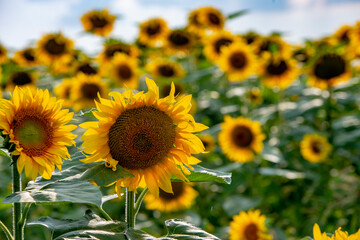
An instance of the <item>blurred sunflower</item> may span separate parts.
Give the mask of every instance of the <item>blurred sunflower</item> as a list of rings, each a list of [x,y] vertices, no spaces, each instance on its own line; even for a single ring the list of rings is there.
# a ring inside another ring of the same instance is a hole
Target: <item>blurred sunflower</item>
[[[75,74],[80,73],[82,73],[86,75],[95,75],[99,73],[99,72],[96,66],[95,68],[93,61],[92,63],[91,60],[87,60],[83,61],[78,61],[74,63],[74,72]]]
[[[221,131],[219,134],[219,144],[223,151],[227,156],[230,160],[245,163],[254,160],[254,152],[258,154],[261,153],[263,146],[263,140],[267,137],[262,132],[260,123],[251,121],[251,119],[242,117],[234,118],[229,116],[225,116],[225,121],[221,125]]]
[[[350,41],[350,48],[353,53],[352,54],[354,58],[359,57],[360,55],[360,21],[358,21],[353,28],[349,35]]]
[[[246,94],[247,99],[249,100],[251,104],[256,105],[262,104],[263,103],[263,99],[262,94],[260,89],[256,87],[254,87],[250,89]]]
[[[8,58],[7,55],[7,49],[3,46],[0,44],[0,64],[4,63],[7,59]]]
[[[207,58],[213,62],[217,62],[218,61],[223,49],[227,47],[236,41],[237,37],[230,32],[228,31],[221,31],[213,34],[209,36],[207,43],[205,45],[204,50],[204,54]]]
[[[225,18],[220,10],[213,7],[203,7],[199,9],[199,12],[198,19],[202,26],[206,28],[206,29],[215,30],[217,31],[222,29],[224,28]]]
[[[116,53],[122,53],[127,55],[133,58],[137,58],[139,54],[139,49],[134,45],[124,43],[120,42],[116,42],[112,43],[107,43],[104,45],[104,49],[102,53],[97,57],[97,61],[104,67],[104,65],[109,64]]]
[[[249,46],[244,43],[240,42],[236,42],[223,50],[219,60],[219,65],[222,70],[227,73],[227,77],[229,81],[242,81],[246,79],[251,75],[256,73],[257,67],[257,59],[250,46]]]
[[[200,134],[202,135],[198,135],[198,136],[202,142],[205,148],[205,152],[209,153],[213,151],[215,148],[215,141],[213,136],[206,134]]]
[[[333,37],[337,44],[338,43],[343,43],[348,44],[350,40],[350,36],[353,29],[353,26],[347,25],[343,25],[334,33],[332,37]]]
[[[102,81],[100,75],[87,75],[80,73],[73,78],[72,77],[73,85],[70,90],[70,98],[72,102],[72,106],[74,110],[78,111],[82,109],[95,107],[95,100],[98,100],[98,96],[103,97],[107,95],[109,91],[108,87],[106,82]]]
[[[74,82],[72,78],[65,78],[59,85],[54,88],[54,93],[56,96],[58,98],[62,100],[63,100],[63,105],[65,108],[69,108],[72,106],[72,102],[70,98],[70,95],[71,89],[74,84]]]
[[[22,88],[16,87],[12,95],[12,100],[7,100],[1,99],[0,104],[0,129],[3,129],[2,134],[8,135],[10,143],[14,144],[16,149],[11,154],[19,156],[16,162],[19,173],[23,172],[24,166],[26,176],[34,180],[39,173],[44,179],[50,179],[56,167],[61,170],[62,160],[70,157],[67,147],[76,143],[73,139],[77,136],[70,132],[77,127],[74,125],[65,125],[73,118],[73,113],[69,113],[69,110],[61,110],[62,105],[61,101],[57,101],[55,97],[51,97],[48,90],[37,90],[35,94],[28,88]]]
[[[309,71],[309,84],[315,87],[322,89],[326,89],[335,85],[340,82],[349,80],[351,77],[351,67],[348,61],[345,57],[340,55],[336,53],[327,53],[319,56],[311,67]]]
[[[188,19],[188,23],[186,27],[186,29],[190,32],[194,34],[199,35],[203,34],[204,29],[203,25],[200,21],[200,17],[199,16],[202,10],[202,8],[198,8],[200,9],[196,9],[190,12],[189,11]]]
[[[306,160],[313,163],[318,163],[323,161],[326,160],[332,149],[332,146],[331,146],[326,138],[317,134],[306,134],[303,138],[303,139],[300,143],[300,150],[301,154],[304,158]]]
[[[37,50],[37,58],[40,63],[47,65],[51,65],[55,63],[59,66],[69,64],[73,57],[72,55],[73,47],[73,41],[65,37],[60,33],[54,33],[52,34],[47,34],[42,37],[38,42],[36,52]]]
[[[137,59],[132,58],[126,55],[121,53],[117,53],[111,62],[110,73],[111,78],[112,78],[117,86],[133,89],[137,89],[139,82],[138,78],[139,72],[138,68]]]
[[[289,58],[288,59],[281,57],[277,56],[265,57],[261,65],[259,73],[261,76],[263,84],[271,88],[277,87],[281,89],[285,89],[298,77],[299,73],[299,69],[297,68],[297,64],[296,60]]]
[[[184,29],[180,29],[176,30],[173,30],[169,32],[166,38],[165,44],[164,48],[170,53],[168,54],[175,54],[177,53],[182,54],[187,53],[192,49],[194,42],[194,41],[193,37],[191,33]]]
[[[152,47],[158,47],[162,46],[165,39],[168,31],[169,31],[167,24],[167,23],[164,19],[160,18],[154,18],[146,21],[140,24],[139,32],[139,36],[138,39],[141,44]]]
[[[257,33],[252,31],[250,31],[246,33],[239,36],[249,45],[250,45],[257,42],[259,38],[262,38],[260,37],[262,36]]]
[[[134,95],[130,89],[123,93],[111,92],[112,100],[100,98],[97,104],[98,112],[94,112],[95,117],[100,120],[96,122],[89,122],[79,125],[88,130],[82,135],[84,152],[92,155],[84,159],[86,163],[102,161],[106,161],[107,166],[111,167],[115,170],[118,165],[131,172],[135,177],[117,180],[116,190],[120,197],[121,187],[128,187],[130,191],[136,191],[137,187],[148,187],[150,192],[157,197],[159,196],[159,188],[169,193],[173,193],[170,179],[173,174],[183,181],[187,180],[184,174],[190,174],[185,165],[192,169],[191,165],[201,162],[190,154],[199,154],[205,150],[201,140],[192,133],[204,130],[208,127],[194,121],[193,117],[189,114],[191,95],[184,96],[176,101],[174,97],[174,86],[169,96],[159,99],[159,90],[154,81],[147,79],[148,92],[139,92]]]
[[[38,62],[37,62],[35,49],[31,48],[26,48],[26,49],[19,51],[15,52],[13,60],[19,65],[25,67],[30,67],[38,65]]]
[[[81,21],[86,32],[90,32],[103,37],[109,35],[113,29],[114,23],[116,16],[110,14],[108,10],[106,9],[102,9],[104,10],[92,10],[82,15],[81,20]]]
[[[266,37],[261,37],[257,38],[255,42],[253,44],[256,49],[255,51],[258,56],[267,58],[271,55],[273,54],[277,54],[282,56],[287,59],[288,58],[290,58],[292,53],[291,49],[291,45],[290,45],[286,42],[278,35],[274,34]]]
[[[15,71],[10,74],[8,79],[6,83],[6,90],[11,91],[15,90],[15,86],[24,87],[28,87],[35,91],[36,88],[37,74],[34,72],[19,70],[20,71]]]
[[[181,65],[177,62],[165,59],[155,59],[146,65],[146,68],[155,79],[160,78],[165,78],[174,80],[175,79],[184,77],[185,73],[185,71]]]
[[[268,234],[268,230],[265,225],[265,221],[266,219],[264,215],[261,215],[260,210],[251,211],[251,210],[247,212],[242,211],[237,215],[233,217],[233,221],[230,224],[230,240],[269,240],[274,239],[272,235]]]
[[[157,210],[161,212],[173,212],[188,209],[194,204],[194,201],[198,194],[190,185],[183,182],[171,182],[171,186],[174,193],[168,193],[159,188],[159,198],[150,193],[145,196],[144,200],[146,208],[150,210]]]

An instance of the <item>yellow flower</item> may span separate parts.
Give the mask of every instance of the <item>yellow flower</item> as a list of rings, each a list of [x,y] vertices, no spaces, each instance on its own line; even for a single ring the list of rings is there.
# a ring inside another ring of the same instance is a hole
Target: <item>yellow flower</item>
[[[237,42],[232,44],[228,47],[224,49],[220,57],[219,64],[220,68],[226,73],[229,81],[242,81],[246,79],[251,75],[256,73],[257,67],[257,61],[256,57],[251,48],[251,47],[242,42]]]
[[[160,189],[159,192],[159,198],[150,193],[145,196],[144,200],[146,208],[150,210],[157,210],[163,212],[173,212],[188,209],[194,204],[194,201],[198,194],[190,185],[183,182],[171,182],[172,190],[173,188],[173,193],[168,193]]]
[[[34,180],[39,173],[44,179],[50,179],[56,167],[61,170],[62,160],[70,156],[66,147],[76,143],[72,140],[77,136],[70,132],[77,127],[74,125],[65,125],[73,118],[73,113],[69,113],[68,109],[61,110],[62,105],[61,101],[57,101],[55,97],[51,97],[48,90],[37,90],[35,94],[28,88],[20,88],[16,87],[13,93],[11,100],[0,100],[0,129],[3,129],[2,133],[9,136],[9,142],[14,144],[16,148],[11,154],[19,156],[16,163],[20,174],[25,166],[25,175]]]
[[[21,66],[28,67],[39,65],[38,64],[36,57],[35,49],[31,48],[26,48],[26,49],[19,51],[15,52],[14,57],[14,61]]]
[[[36,87],[36,84],[37,76],[35,72],[26,71],[18,70],[20,71],[15,71],[11,73],[7,81],[6,86],[6,90],[11,91],[13,91],[15,87],[15,86],[24,87],[28,87],[35,91]]]
[[[198,17],[199,21],[204,28],[212,30],[220,30],[224,28],[225,18],[221,12],[221,11],[213,7],[204,7],[200,9],[199,8],[199,13]]]
[[[72,79],[73,85],[70,90],[70,98],[72,102],[72,106],[74,110],[78,111],[85,108],[90,108],[95,107],[95,100],[98,100],[99,96],[103,97],[107,96],[108,92],[109,92],[107,84],[103,81],[99,75],[87,75],[79,73]]]
[[[185,73],[185,71],[179,63],[177,62],[165,59],[155,59],[146,65],[146,68],[155,79],[160,78],[166,78],[174,80],[175,79],[184,77]]]
[[[204,30],[203,23],[200,22],[200,18],[199,16],[202,10],[202,8],[198,8],[200,9],[196,9],[190,12],[188,18],[188,24],[186,28],[188,31],[194,34],[198,35],[202,35],[202,34]]]
[[[313,234],[314,240],[334,240],[334,237],[328,237],[326,233],[321,233],[321,231],[318,225],[318,224],[315,223],[314,227],[313,225]]]
[[[0,64],[4,63],[8,58],[7,55],[7,49],[3,46],[0,44]]]
[[[99,71],[98,71],[97,67],[94,66],[93,62],[90,61],[92,60],[87,60],[83,61],[79,61],[75,62],[73,67],[74,67],[74,74],[81,73],[88,75],[94,75],[98,74]]]
[[[282,56],[287,59],[291,57],[291,53],[292,53],[291,49],[291,45],[284,41],[280,36],[276,35],[269,35],[271,36],[257,38],[255,42],[253,43],[256,48],[256,53],[261,57],[268,57],[273,54],[276,53]]]
[[[63,81],[59,85],[54,88],[54,93],[56,96],[58,98],[62,100],[63,100],[63,105],[65,108],[69,108],[72,106],[72,102],[70,98],[70,95],[71,89],[74,84],[74,82],[72,78],[65,78],[67,79],[63,79]]]
[[[138,78],[139,72],[138,68],[137,59],[132,58],[126,55],[121,53],[117,53],[111,62],[110,73],[111,78],[112,78],[117,86],[133,89],[137,89],[139,82]]]
[[[268,234],[268,231],[265,225],[265,216],[260,214],[260,210],[251,211],[251,210],[247,212],[242,211],[237,215],[233,217],[233,221],[230,224],[230,240],[269,240],[273,239],[272,235]]]
[[[350,35],[353,29],[353,26],[347,25],[342,25],[333,35],[332,37],[335,39],[336,43],[349,43],[350,39]]]
[[[252,88],[246,93],[246,97],[247,97],[251,104],[258,105],[263,103],[263,99],[261,91],[259,88],[254,87]]]
[[[227,47],[236,41],[237,37],[230,32],[228,31],[221,31],[213,34],[208,37],[208,40],[204,48],[204,54],[207,58],[213,62],[218,62],[220,55],[221,57],[222,49],[223,49]]]
[[[118,165],[131,172],[135,177],[117,180],[116,190],[119,195],[122,187],[128,187],[130,191],[136,191],[136,187],[143,187],[147,186],[152,194],[159,197],[159,188],[169,193],[173,193],[170,179],[173,174],[183,181],[187,180],[184,174],[190,174],[185,166],[190,167],[200,161],[190,154],[197,154],[204,151],[204,147],[199,138],[192,134],[208,128],[196,122],[189,113],[190,107],[191,95],[185,96],[175,101],[173,85],[170,95],[164,98],[159,98],[159,90],[154,81],[147,79],[148,92],[139,92],[134,95],[130,89],[123,93],[111,92],[112,100],[100,98],[96,104],[99,112],[94,112],[95,117],[100,121],[83,123],[81,127],[88,129],[82,136],[84,152],[91,155],[84,159],[86,163],[102,161],[106,161],[107,166],[111,167],[115,170]]]
[[[205,148],[205,152],[209,153],[213,151],[215,148],[215,141],[213,136],[206,134],[203,134],[199,135],[199,137],[203,144]]]
[[[309,84],[320,89],[326,89],[335,85],[341,82],[349,80],[351,76],[351,68],[349,63],[345,57],[340,55],[336,53],[328,53],[320,56],[311,67],[309,71]]]
[[[250,31],[246,33],[239,36],[249,45],[252,45],[253,43],[257,43],[259,38],[261,38],[261,34],[260,36],[258,33],[251,31]]]
[[[165,20],[161,18],[152,18],[140,24],[139,32],[139,36],[138,38],[140,43],[147,46],[154,47],[158,47],[162,46],[165,38],[169,30],[167,24]]]
[[[132,45],[120,42],[115,42],[117,43],[108,43],[104,45],[104,49],[102,53],[101,52],[97,58],[98,63],[99,62],[102,67],[108,67],[109,64],[117,52],[118,53],[122,53],[127,55],[133,58],[137,58],[139,54],[139,49],[134,45]],[[107,73],[105,70],[104,72],[105,76]]]
[[[109,35],[113,29],[114,22],[116,18],[116,16],[110,14],[108,10],[106,9],[102,9],[104,10],[92,10],[86,13],[81,17],[81,21],[86,32],[90,32],[103,37]]]
[[[188,53],[192,48],[194,43],[194,39],[191,33],[186,30],[182,29],[177,29],[179,30],[174,30],[170,31],[166,37],[165,46],[164,45],[165,50],[171,54],[181,54]]]
[[[254,160],[254,152],[258,154],[261,153],[263,146],[263,141],[266,137],[262,132],[260,123],[251,121],[251,119],[242,117],[234,118],[229,116],[225,116],[225,121],[221,125],[222,130],[219,134],[219,144],[223,151],[228,157],[231,160],[244,163]]]
[[[321,233],[321,231],[318,225],[318,224],[315,223],[313,228],[313,232],[314,240],[359,240],[360,238],[360,229],[355,233],[350,235],[346,232],[342,231],[340,226],[335,232],[335,234],[330,237],[324,232],[325,233]]]
[[[303,157],[308,161],[314,163],[318,163],[323,161],[326,160],[332,149],[332,147],[328,142],[326,138],[317,134],[306,134],[303,138],[303,139],[300,143],[300,150]]]
[[[358,21],[353,28],[349,35],[350,40],[350,44],[349,49],[353,52],[352,54],[354,58],[360,56],[360,21]]]

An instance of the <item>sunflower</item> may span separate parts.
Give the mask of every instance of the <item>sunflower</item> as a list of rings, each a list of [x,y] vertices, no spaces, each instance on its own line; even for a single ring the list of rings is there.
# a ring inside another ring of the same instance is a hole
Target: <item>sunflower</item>
[[[77,127],[74,125],[65,125],[73,118],[73,113],[69,113],[69,110],[61,110],[62,105],[61,101],[57,101],[55,97],[51,97],[48,90],[37,90],[35,94],[28,88],[23,88],[15,87],[11,100],[5,100],[3,98],[0,102],[0,129],[3,129],[2,134],[7,135],[10,143],[13,143],[16,149],[11,154],[19,156],[16,162],[19,173],[23,172],[24,166],[26,176],[34,180],[39,173],[44,179],[50,179],[56,167],[61,170],[62,160],[70,157],[66,146],[75,144],[74,138],[77,136],[70,132]]]
[[[230,32],[228,31],[221,31],[213,34],[209,36],[208,41],[205,45],[204,50],[204,54],[207,58],[213,62],[217,62],[222,52],[221,50],[227,47],[236,41],[237,37]]]
[[[36,66],[38,63],[36,57],[36,53],[34,48],[26,48],[26,49],[19,51],[15,52],[14,56],[14,60],[17,64],[21,66],[28,67]]]
[[[37,46],[37,57],[40,63],[42,63],[46,65],[50,65],[56,62],[56,63],[61,64],[65,64],[69,63],[72,59],[73,41],[65,37],[60,33],[55,33],[51,34],[46,34],[38,41]]]
[[[194,204],[194,201],[198,194],[190,185],[183,182],[171,182],[171,186],[173,190],[173,193],[168,193],[160,189],[159,192],[159,198],[150,193],[145,196],[144,200],[146,208],[150,210],[157,210],[163,212],[173,212],[188,209]]]
[[[185,92],[185,86],[183,84],[177,83],[172,82],[171,84],[161,84],[160,87],[160,97],[164,97],[168,96],[171,92],[173,86],[174,84],[174,94],[175,98],[178,98],[184,96]]]
[[[90,32],[103,37],[109,35],[113,29],[114,23],[116,16],[110,14],[108,10],[106,9],[102,9],[104,10],[92,10],[82,15],[81,19],[80,19],[86,32]]]
[[[350,65],[348,61],[345,57],[340,55],[336,53],[327,53],[318,57],[314,63],[311,67],[309,71],[309,84],[315,87],[322,89],[326,89],[335,85],[340,82],[349,80],[351,77],[351,69]]]
[[[305,64],[307,64],[313,55],[314,54],[314,50],[307,46],[304,46],[298,45],[294,47],[292,51],[292,58],[297,60],[298,64],[302,66]]]
[[[355,233],[350,235],[346,232],[342,231],[340,227],[336,230],[334,235],[332,237],[326,236],[328,235],[324,232],[325,233],[321,233],[321,231],[318,225],[318,224],[315,223],[313,227],[313,234],[314,240],[356,240],[360,239],[360,229]]]
[[[177,62],[165,59],[155,59],[146,65],[146,68],[154,78],[165,78],[174,80],[175,79],[184,77],[185,73],[185,71],[181,65]]]
[[[257,67],[257,59],[250,46],[249,46],[244,43],[240,42],[235,42],[237,43],[232,44],[228,47],[224,49],[220,57],[219,63],[220,69],[227,73],[227,77],[229,81],[243,81],[251,75],[256,73]]]
[[[111,62],[110,73],[111,78],[112,78],[117,86],[133,89],[137,89],[139,82],[138,78],[139,72],[138,68],[137,59],[132,58],[126,55],[121,53],[117,53]]]
[[[246,33],[239,36],[249,45],[250,45],[257,42],[260,37],[261,39],[261,35],[258,34],[258,33],[251,31],[250,31]]]
[[[360,21],[358,21],[353,28],[353,30],[349,33],[350,43],[349,50],[350,48],[353,53],[353,57],[359,57],[360,55]]]
[[[267,229],[265,225],[265,221],[266,219],[264,215],[261,215],[260,210],[251,211],[251,210],[247,212],[242,211],[237,215],[233,217],[233,221],[230,224],[230,240],[269,240],[273,239],[273,236],[269,234]]]
[[[123,93],[113,92],[109,94],[113,99],[109,100],[101,98],[96,104],[99,112],[94,112],[95,117],[100,120],[96,122],[89,122],[79,125],[87,130],[82,137],[84,152],[92,155],[83,160],[87,163],[105,160],[107,165],[115,170],[118,165],[131,172],[134,177],[117,180],[116,190],[119,195],[121,187],[128,187],[130,191],[136,191],[137,186],[143,187],[147,186],[152,194],[159,197],[159,187],[166,192],[173,193],[170,179],[173,174],[183,181],[187,180],[184,174],[190,174],[185,165],[189,168],[200,161],[191,155],[205,151],[201,140],[192,133],[206,129],[207,127],[195,121],[189,113],[190,107],[191,95],[185,96],[178,100],[174,98],[174,85],[169,96],[159,99],[159,90],[153,80],[147,79],[148,93],[139,92],[134,95],[130,89]]]
[[[7,59],[8,58],[7,55],[7,49],[3,46],[0,44],[0,64],[4,63]]]
[[[102,53],[97,57],[97,61],[102,65],[108,65],[111,61],[117,52],[118,53],[122,53],[127,55],[133,58],[137,58],[139,54],[139,49],[134,45],[132,45],[120,42],[115,42],[113,43],[107,43],[104,45],[104,49]]]
[[[285,58],[290,58],[292,53],[291,49],[291,45],[290,45],[286,42],[278,35],[274,34],[266,37],[261,37],[257,38],[255,42],[253,43],[256,49],[255,53],[261,57],[268,57],[273,54],[276,53],[284,57]]]
[[[202,134],[198,136],[202,142],[205,148],[205,152],[209,153],[213,151],[215,148],[215,142],[214,137],[208,134]]]
[[[220,30],[224,28],[225,18],[221,12],[221,11],[213,7],[204,7],[200,9],[199,20],[199,21],[202,25],[204,27],[207,29],[214,30]]]
[[[288,59],[278,56],[271,56],[271,57],[263,59],[259,72],[262,79],[263,84],[271,88],[277,87],[281,89],[285,89],[298,77],[299,73],[299,69],[297,68],[297,64],[296,60],[292,59]]]
[[[326,138],[317,134],[306,134],[303,138],[303,139],[300,143],[300,150],[303,157],[308,161],[314,163],[318,163],[323,161],[326,160],[332,149],[332,146],[331,146]]]
[[[255,105],[259,105],[263,103],[263,99],[262,94],[260,89],[256,87],[254,87],[250,89],[246,94],[247,99],[249,100],[251,104]]]
[[[343,25],[334,33],[332,37],[335,39],[336,43],[343,43],[348,44],[350,40],[350,35],[353,29],[353,26],[347,25]]]
[[[32,72],[20,70],[19,71],[15,71],[10,74],[6,84],[6,90],[11,91],[13,91],[16,85],[20,87],[25,86],[30,88],[34,90],[35,88],[36,90],[36,86],[37,74],[36,76],[35,72]]]
[[[140,43],[144,45],[153,47],[157,47],[162,45],[169,29],[168,28],[167,23],[164,19],[160,18],[152,18],[140,24],[139,33],[139,35],[138,39]]]
[[[203,9],[201,8],[197,9],[196,9],[190,12],[188,18],[188,23],[186,29],[190,32],[197,35],[202,35],[202,34],[204,30],[203,23],[200,22],[200,18],[199,16],[201,13]]]
[[[54,88],[54,93],[56,96],[58,98],[62,100],[63,100],[63,106],[67,108],[69,108],[72,106],[72,102],[70,98],[70,95],[71,89],[74,84],[74,82],[72,78],[65,78],[59,85]]]
[[[263,141],[266,137],[262,132],[260,123],[251,121],[251,119],[242,117],[234,118],[229,116],[225,116],[225,121],[221,125],[222,130],[219,134],[219,144],[223,151],[228,157],[231,160],[244,163],[254,160],[254,152],[259,154],[262,150],[263,146]]]
[[[95,107],[95,100],[98,100],[99,96],[103,97],[107,95],[109,91],[106,82],[102,81],[100,75],[87,75],[79,73],[72,79],[73,85],[70,90],[70,98],[72,102],[72,107],[77,111],[82,110],[80,109]]]
[[[194,43],[194,39],[192,34],[186,30],[184,29],[176,29],[178,30],[173,30],[168,32],[165,42],[164,47],[170,54],[177,53],[181,54],[188,53],[191,49]]]
[[[86,75],[95,75],[99,73],[98,69],[94,65],[91,61],[92,60],[88,60],[84,61],[79,61],[74,64],[74,70],[75,74],[80,73],[82,73]]]

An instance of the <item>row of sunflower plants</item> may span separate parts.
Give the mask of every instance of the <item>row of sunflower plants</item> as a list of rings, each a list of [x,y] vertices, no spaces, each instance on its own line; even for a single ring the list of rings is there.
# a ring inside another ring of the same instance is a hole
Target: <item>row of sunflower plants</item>
[[[140,24],[137,40],[133,43],[125,43],[112,31],[117,18],[107,10],[93,10],[84,14],[80,19],[85,31],[103,39],[103,50],[94,57],[74,47],[74,42],[60,32],[46,34],[34,45],[13,53],[0,44],[0,72],[2,96],[0,103],[0,127],[3,140],[0,178],[5,187],[0,189],[2,200],[0,222],[3,233],[8,239],[21,240],[25,237],[31,239],[241,239],[249,240],[296,239],[312,235],[315,240],[329,239],[359,239],[359,143],[359,89],[360,23],[343,26],[333,34],[317,40],[308,40],[300,45],[291,45],[284,40],[279,32],[264,36],[256,32],[234,33],[226,29],[227,22],[247,12],[242,10],[226,16],[217,8],[203,7],[189,12],[187,25],[178,29],[170,29],[164,19],[154,18]],[[325,232],[335,232],[331,238]]]

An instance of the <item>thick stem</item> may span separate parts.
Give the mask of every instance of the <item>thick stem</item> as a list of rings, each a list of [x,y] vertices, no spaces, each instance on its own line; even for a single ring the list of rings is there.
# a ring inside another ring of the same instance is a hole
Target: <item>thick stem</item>
[[[14,239],[17,240],[23,240],[23,229],[21,225],[20,224],[20,219],[22,218],[22,214],[21,203],[13,203],[13,231]],[[12,159],[13,161],[12,165],[13,181],[12,191],[13,193],[21,191],[21,177],[18,171],[17,166],[17,157],[13,155]]]
[[[144,190],[143,188],[143,190],[136,201],[135,205],[134,214],[134,219],[136,219],[136,216],[139,210],[143,200],[149,189],[148,188],[147,186]]]
[[[0,227],[4,232],[8,240],[14,240],[14,239],[11,234],[11,233],[8,228],[4,225],[2,221],[0,221]]]
[[[125,220],[127,223],[129,228],[134,228],[135,226],[135,216],[134,212],[135,200],[135,192],[127,190],[129,189],[127,187],[126,189],[126,211]]]

